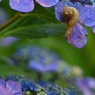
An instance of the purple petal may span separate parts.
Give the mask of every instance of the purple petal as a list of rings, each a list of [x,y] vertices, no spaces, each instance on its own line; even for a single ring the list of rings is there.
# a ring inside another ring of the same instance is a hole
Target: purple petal
[[[91,27],[93,28],[92,29],[93,33],[95,33],[95,25]]]
[[[83,7],[79,2],[75,2],[77,3],[74,3],[74,7],[78,10],[79,14],[83,8]]]
[[[19,39],[14,37],[8,36],[10,37],[7,37],[0,39],[0,45],[6,47],[6,46],[10,46],[10,45],[18,40]]]
[[[87,33],[86,29],[82,27],[78,22],[74,27],[73,29],[73,33],[67,40],[67,42],[73,45],[78,48],[82,48],[86,43],[87,42],[87,38],[86,37],[88,33]]]
[[[36,61],[30,61],[29,64],[29,68],[37,71],[44,72],[45,70],[44,66],[40,63]]]
[[[23,12],[26,13],[24,12],[29,12],[33,10],[34,8],[34,1],[32,0],[10,0],[9,3],[10,7],[15,10],[18,11]]]
[[[85,20],[84,21],[84,25],[87,26],[91,27],[91,26],[95,25],[95,19],[89,18]]]
[[[51,7],[58,3],[59,0],[36,0],[36,2],[38,2],[41,6],[46,7]]]
[[[50,72],[48,71],[52,72],[56,71],[58,67],[58,63],[50,63],[52,64],[47,64],[46,67],[46,71],[47,71]]]
[[[6,87],[10,92],[14,94],[14,93],[21,92],[21,85],[19,83],[12,80],[10,80],[6,82]]]
[[[30,61],[29,66],[29,68],[43,73],[46,72],[50,72],[48,71],[52,72],[50,71],[56,71],[58,67],[58,64],[57,63],[45,64],[46,63],[42,64],[40,62],[36,61],[32,61],[34,60]]]
[[[59,1],[55,7],[55,12],[56,18],[60,21],[64,21],[62,17],[62,11],[65,5],[72,6],[74,5],[70,2],[64,1],[60,1],[60,3]]]
[[[79,20],[80,23],[84,23],[86,26],[90,26],[90,27],[94,25],[95,25],[95,11],[93,7],[89,5],[86,5],[81,12]]]
[[[11,93],[5,88],[1,86],[0,87],[0,95],[11,95]]]

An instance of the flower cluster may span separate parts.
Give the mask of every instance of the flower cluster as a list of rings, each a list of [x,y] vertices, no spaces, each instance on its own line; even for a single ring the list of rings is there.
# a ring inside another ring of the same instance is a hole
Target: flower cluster
[[[46,49],[35,46],[29,46],[27,47],[21,47],[16,50],[12,56],[12,60],[16,61],[14,62],[19,62],[20,64],[26,61],[27,64],[28,62],[28,69],[34,71],[38,72],[42,74],[49,72],[55,73],[57,72],[62,74],[63,76],[68,77],[73,75],[74,76],[80,76],[82,75],[82,71],[79,67],[75,66],[76,67],[72,67],[68,65],[67,64],[63,59],[62,59],[54,52],[52,52]]]
[[[10,80],[6,81],[2,79],[0,79],[0,95],[24,95],[22,92],[22,88],[20,84],[21,83],[15,82],[17,81]]]
[[[49,51],[50,50],[43,49],[39,47],[33,46],[29,46],[27,47],[22,47],[17,50],[12,56],[12,59],[16,61],[16,62],[19,61],[17,62],[25,61],[26,60],[29,64],[29,69],[31,69],[42,73],[47,72],[53,72],[57,70],[59,65],[58,64],[60,59],[56,54]]]
[[[22,92],[26,94],[25,95],[32,95],[30,94],[37,95],[35,94],[40,95],[78,95],[77,92],[78,91],[74,88],[73,87],[69,88],[63,88],[57,85],[58,84],[53,84],[49,82],[43,81],[45,82],[39,81],[35,82],[30,79],[26,78],[22,76],[10,75],[11,76],[6,76],[6,79],[4,79],[8,82],[9,81],[13,81],[14,83],[18,83],[16,84],[15,84],[16,86],[19,82],[21,85],[20,86],[22,89]],[[16,90],[17,91],[18,90],[15,86],[13,89],[12,87],[12,90]],[[17,95],[22,95],[24,94],[14,94]],[[10,94],[5,94],[8,95]],[[2,85],[1,83],[0,85]],[[14,86],[13,84],[12,86]],[[19,86],[17,87],[19,88]],[[20,90],[21,90],[20,88],[19,91]]]
[[[87,30],[81,25],[85,24],[84,25],[92,28],[93,32],[95,32],[95,10],[94,3],[91,7],[91,5],[84,5],[84,6],[80,4],[82,3],[76,2],[74,4],[71,2],[65,1],[61,1],[58,3],[57,4],[55,7],[55,10],[56,18],[60,21],[64,22],[64,18],[62,16],[62,12],[64,9],[65,5],[69,6],[67,7],[72,7],[76,9],[77,9],[77,10],[79,14],[79,20],[78,21],[73,28],[73,32],[67,39],[68,43],[69,43],[79,48],[81,48],[86,44],[87,40],[87,34],[88,36]]]

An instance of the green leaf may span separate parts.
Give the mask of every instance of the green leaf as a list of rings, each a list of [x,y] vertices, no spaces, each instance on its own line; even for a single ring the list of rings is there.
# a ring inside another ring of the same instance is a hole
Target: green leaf
[[[66,30],[66,25],[62,23],[53,23],[49,21],[44,20],[40,18],[38,18],[34,16],[28,15],[30,16],[25,16],[18,18],[19,19],[15,21],[6,27],[2,30],[0,32],[0,37],[11,36],[17,37],[20,38],[38,38],[42,37],[57,36],[63,36],[63,35]]]
[[[35,9],[33,12],[25,14],[19,14],[14,21],[14,18],[12,23],[12,20],[8,23],[2,28],[2,25],[0,28],[0,37],[11,36],[17,37],[20,38],[38,38],[42,37],[57,36],[63,36],[63,35],[66,30],[66,28],[65,24],[61,23],[58,21],[57,20],[54,15],[54,10],[49,9],[39,6],[41,5],[36,4]]]
[[[46,24],[42,25],[44,24],[40,25],[32,25],[24,27],[20,27],[10,30],[8,30],[8,31],[1,34],[0,32],[0,35],[5,36],[12,36],[22,38],[38,38],[42,37],[57,36],[63,36],[64,31],[65,33],[66,28],[64,27],[65,25],[61,23],[57,24]]]

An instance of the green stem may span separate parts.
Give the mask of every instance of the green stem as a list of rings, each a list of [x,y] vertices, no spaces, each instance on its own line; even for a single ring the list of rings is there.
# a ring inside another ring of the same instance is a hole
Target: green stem
[[[13,22],[18,19],[21,15],[21,13],[17,13],[14,17],[1,26],[0,25],[0,30],[2,30]]]

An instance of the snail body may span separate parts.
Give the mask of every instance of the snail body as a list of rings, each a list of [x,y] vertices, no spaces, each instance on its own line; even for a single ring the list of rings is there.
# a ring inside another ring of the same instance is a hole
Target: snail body
[[[77,9],[76,9],[73,7],[69,7],[65,5],[63,11],[62,12],[63,22],[67,24],[67,29],[65,34],[65,38],[69,38],[69,35],[70,37],[73,32],[73,28],[74,26],[78,21],[79,17],[79,13],[78,13]]]

